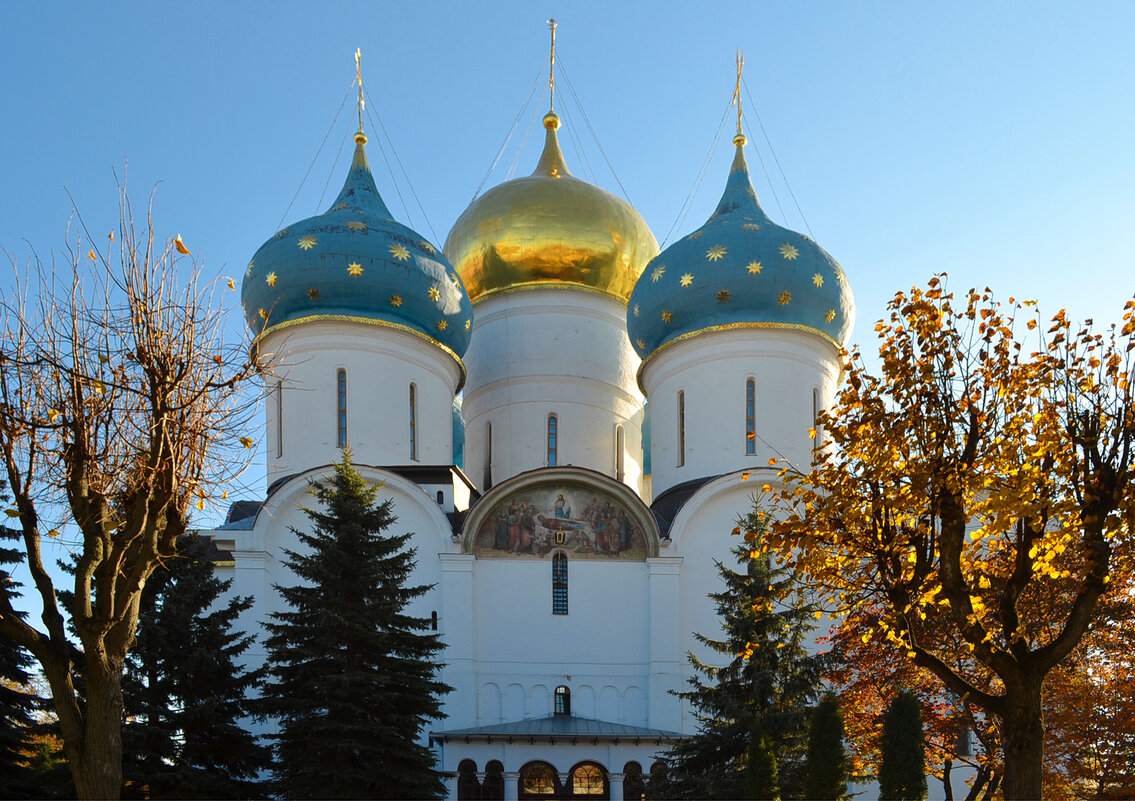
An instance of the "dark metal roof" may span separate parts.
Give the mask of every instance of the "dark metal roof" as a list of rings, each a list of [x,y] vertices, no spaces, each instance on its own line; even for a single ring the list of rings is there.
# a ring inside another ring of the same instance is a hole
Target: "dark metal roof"
[[[680,740],[684,737],[680,733],[615,723],[570,715],[553,715],[545,717],[528,719],[512,722],[437,732],[431,732],[430,737],[434,741],[526,738],[545,740],[617,740],[624,739],[635,740],[668,741]]]

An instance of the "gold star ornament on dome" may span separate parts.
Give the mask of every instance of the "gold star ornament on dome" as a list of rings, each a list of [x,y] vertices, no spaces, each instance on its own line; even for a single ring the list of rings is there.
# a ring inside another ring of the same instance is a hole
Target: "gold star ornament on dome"
[[[403,298],[399,295],[396,294],[391,296],[389,301],[390,305],[397,308],[403,306]]]
[[[763,268],[761,262],[757,261],[751,261],[747,266],[747,270],[749,274],[760,274]]]
[[[274,272],[269,272],[265,279],[268,286],[273,287],[277,284],[277,274]]]
[[[435,285],[430,287],[428,291],[428,295],[431,300],[437,302],[440,298],[440,292],[439,288]]]
[[[721,289],[716,294],[716,298],[719,303],[724,303],[728,302],[731,298],[731,292],[727,289]]]
[[[825,316],[825,321],[829,323],[835,319],[836,315],[836,311],[833,309],[829,309]]]
[[[351,220],[346,223],[346,227],[351,230],[362,231],[368,230],[366,224],[360,221]]]
[[[665,265],[660,265],[655,267],[652,271],[651,278],[652,282],[658,282],[664,274],[666,269]]]
[[[423,239],[420,243],[421,248],[431,255],[436,254],[437,250],[433,245]]]
[[[290,231],[290,227],[285,227],[277,232],[274,236],[274,238],[282,238],[286,236]]]
[[[251,276],[254,266],[254,261],[250,260],[245,273],[245,277],[247,278]]]
[[[672,313],[668,310],[664,310],[661,314],[661,318],[663,322],[668,323],[672,322],[673,318]]]
[[[640,304],[635,303],[633,310],[633,314],[637,319],[640,315]]]
[[[727,251],[725,247],[721,245],[715,245],[708,250],[705,257],[710,261],[717,261],[724,257]]]
[[[445,319],[438,321],[437,326],[437,330],[444,332],[448,328],[448,323]]]
[[[787,291],[782,291],[778,296],[778,303],[781,305],[788,305],[791,300],[791,293]]]
[[[308,235],[303,237],[298,240],[297,244],[299,248],[306,251],[311,249],[316,245],[317,241],[316,236]]]
[[[320,290],[316,288],[310,288],[307,293],[310,300],[315,301],[319,300],[321,296]]]
[[[693,281],[693,277],[691,273],[686,273],[681,276],[680,281],[680,285],[683,287],[689,287]]]
[[[353,277],[361,276],[364,271],[360,263],[353,262],[349,264],[347,269],[349,274]]]
[[[390,246],[389,251],[394,258],[400,261],[407,261],[410,256],[408,249],[403,245],[399,243],[395,243]]]
[[[788,243],[784,243],[779,247],[779,251],[785,260],[794,260],[797,258],[799,253],[796,247]]]
[[[816,287],[822,287],[824,281],[823,276],[819,273],[815,273],[812,279],[813,283]]]
[[[753,231],[757,231],[761,230],[761,225],[754,223],[744,223],[741,227],[745,230]]]
[[[345,209],[349,207],[347,203],[342,203],[332,207],[330,211],[334,212],[339,211]]]
[[[704,231],[695,231],[685,238],[690,241],[695,240],[699,238],[704,235]]]
[[[263,307],[258,308],[258,313],[261,318],[266,320],[268,316],[267,312]]]
[[[642,339],[636,339],[635,341],[639,349],[645,350],[645,345]]]
[[[465,324],[464,322],[464,327],[466,331],[470,330],[471,326],[471,319],[466,319]]]

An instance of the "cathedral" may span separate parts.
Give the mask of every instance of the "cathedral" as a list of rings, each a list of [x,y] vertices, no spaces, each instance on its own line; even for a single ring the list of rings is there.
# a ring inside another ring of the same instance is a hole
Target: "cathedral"
[[[362,124],[342,190],[326,212],[275,231],[253,256],[243,276],[242,305],[258,357],[273,366],[266,378],[267,490],[263,502],[238,502],[211,536],[233,557],[217,568],[236,593],[256,598],[242,622],[252,632],[281,604],[272,586],[294,582],[281,559],[309,522],[298,506],[310,502],[308,489],[349,446],[356,468],[394,502],[394,533],[412,532],[417,561],[412,583],[433,587],[407,611],[430,622],[445,644],[440,679],[455,689],[444,698],[445,717],[425,732],[453,798],[634,798],[642,776],[669,745],[697,730],[691,708],[675,695],[692,675],[686,652],[704,653],[694,634],[718,635],[721,626],[708,594],[721,588],[714,560],[730,563],[734,528],[764,484],[778,482],[771,461],[807,467],[823,436],[815,417],[834,397],[855,312],[849,282],[837,262],[810,238],[776,224],[764,213],[750,182],[740,121],[720,201],[710,219],[663,250],[631,204],[572,175],[558,142],[559,116],[548,111],[543,148],[532,174],[500,184],[476,198],[440,244],[395,221],[372,179]],[[249,658],[264,660],[259,640]]]

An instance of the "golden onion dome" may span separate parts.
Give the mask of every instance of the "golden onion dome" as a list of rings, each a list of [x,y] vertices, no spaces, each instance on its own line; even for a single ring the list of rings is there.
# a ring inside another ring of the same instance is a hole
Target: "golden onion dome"
[[[544,118],[547,142],[533,174],[501,184],[474,201],[457,220],[444,245],[444,252],[460,276],[473,302],[491,294],[523,288],[566,285],[581,287],[611,295],[626,303],[643,269],[659,250],[656,240],[643,219],[630,204],[608,192],[570,175],[557,140],[558,117],[550,111]]]

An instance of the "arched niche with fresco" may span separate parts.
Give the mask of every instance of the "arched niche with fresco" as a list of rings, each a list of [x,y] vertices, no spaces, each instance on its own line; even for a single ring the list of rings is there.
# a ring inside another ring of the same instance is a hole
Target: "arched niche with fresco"
[[[637,562],[658,555],[659,539],[657,526],[650,511],[630,489],[600,473],[580,468],[544,468],[519,475],[493,488],[471,509],[464,526],[463,550],[480,558],[542,559],[557,551],[565,551],[575,559],[601,559]]]

